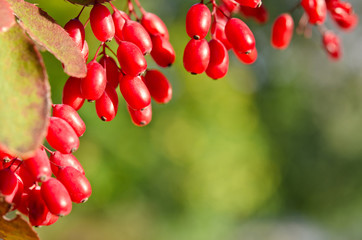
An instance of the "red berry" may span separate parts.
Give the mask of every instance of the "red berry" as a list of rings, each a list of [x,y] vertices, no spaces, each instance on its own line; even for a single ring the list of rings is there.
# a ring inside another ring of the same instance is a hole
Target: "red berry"
[[[153,45],[153,48],[151,52],[151,55],[154,60],[159,66],[164,67],[168,67],[172,65],[174,63],[175,59],[175,52],[170,42],[165,38],[160,35],[155,35],[151,37]]]
[[[240,4],[240,5],[249,7],[254,8],[258,7],[262,4],[261,0],[234,0]]]
[[[81,79],[72,77],[69,77],[63,89],[62,103],[70,106],[76,110],[79,110],[82,106],[85,100],[82,96],[80,89]]]
[[[59,169],[66,167],[72,167],[74,168],[84,175],[85,174],[84,170],[82,166],[75,156],[72,154],[63,154],[58,151],[56,151],[50,155],[51,167],[51,169],[54,175],[57,176],[58,174]]]
[[[135,76],[139,75],[146,70],[147,66],[147,63],[140,49],[133,43],[125,41],[121,41],[118,48],[117,53],[117,57],[122,71],[126,74],[131,76]]]
[[[221,7],[225,7],[228,12],[231,13],[235,11],[236,11],[239,6],[239,4],[233,0],[222,0],[222,5],[218,6]],[[225,10],[223,9],[222,9],[223,11]]]
[[[231,44],[234,49],[238,52],[245,53],[250,52],[255,46],[255,39],[253,34],[247,25],[241,20],[237,18],[233,18],[229,19],[225,27],[225,33],[228,40]]]
[[[218,79],[224,77],[226,74],[228,70],[229,62],[229,58],[227,50],[223,44],[222,43],[222,42],[216,39],[212,39],[209,43],[210,53],[210,60],[208,66],[206,70],[206,74],[210,77],[214,79]]]
[[[308,14],[309,18],[309,23],[314,24],[322,24],[325,22],[327,11],[326,3],[325,0],[302,0],[301,3],[306,13]]]
[[[71,106],[64,104],[54,104],[53,106],[53,110],[52,114],[54,117],[58,117],[63,119],[64,120],[73,128],[77,135],[79,137],[83,135],[86,129],[85,123],[84,122],[79,115]]]
[[[226,21],[220,20],[216,20],[218,21],[213,21],[211,28],[211,30],[212,38],[216,39],[222,42],[226,48],[228,50],[232,48],[232,47],[226,36],[225,31],[225,29]]]
[[[49,144],[55,149],[65,154],[68,154],[73,152],[77,150],[79,146],[79,140],[77,135],[71,126],[64,120],[60,118],[56,117],[50,117],[50,121],[46,138]]]
[[[87,68],[88,70],[86,78],[82,78],[80,87],[83,99],[84,98],[90,100],[96,100],[101,97],[105,89],[107,81],[106,78],[106,74],[104,69],[101,64],[95,61],[97,60],[93,60],[87,64]]]
[[[260,7],[255,8],[243,6],[240,6],[239,10],[242,15],[247,18],[252,18],[257,22],[261,24],[267,23],[269,16],[268,12],[264,6],[265,5],[261,5]]]
[[[0,171],[0,195],[12,195],[14,196],[17,190],[18,186],[18,181],[16,176],[15,173],[8,168],[6,168],[1,170]]]
[[[170,101],[172,97],[172,88],[170,83],[166,77],[163,73],[157,70],[148,70],[145,75],[144,80],[145,83],[152,97],[156,102],[161,103],[166,103]]]
[[[85,39],[82,50],[81,51],[82,54],[85,61],[86,62],[87,62],[89,54],[89,47],[86,40]]]
[[[109,121],[113,120],[117,113],[118,109],[118,96],[116,91],[114,87],[109,84],[108,83],[106,89],[101,97],[102,98],[97,99],[95,104],[96,106],[96,111],[99,118],[104,121]]]
[[[31,225],[35,226],[39,226],[43,225],[46,221],[49,214],[50,213],[48,208],[44,201],[42,196],[41,193],[40,186],[36,186],[36,187],[32,189],[29,193],[27,200],[29,219]]]
[[[66,24],[64,27],[64,28],[76,44],[81,51],[83,48],[84,43],[85,39],[85,32],[83,24],[78,20],[80,19],[75,18],[66,23]]]
[[[338,26],[345,30],[351,30],[355,28],[357,26],[358,22],[358,17],[353,11],[352,5],[350,3],[341,1],[330,1],[328,2],[327,3],[327,7],[331,15],[332,19],[336,22]]]
[[[160,35],[166,39],[169,40],[169,34],[166,26],[164,22],[155,14],[148,12],[147,12],[143,14],[141,21],[142,26],[144,27],[151,36],[154,35]]]
[[[257,60],[258,54],[257,49],[255,48],[248,54],[236,52],[237,51],[233,50],[235,54],[240,61],[245,64],[252,64]]]
[[[27,192],[23,192],[21,196],[21,198],[20,202],[17,206],[17,210],[24,214],[25,215],[29,215],[28,205],[29,201],[29,193]]]
[[[44,182],[50,178],[52,173],[50,163],[47,154],[43,148],[39,148],[35,153],[36,154],[32,157],[24,160],[24,167],[33,177],[36,181]]]
[[[111,14],[107,7],[103,5],[99,4],[95,4],[92,9],[90,13],[90,22],[92,30],[95,36],[98,40],[102,42],[111,41],[115,34],[115,28]]]
[[[67,190],[63,184],[58,180],[54,178],[50,178],[48,181],[44,182],[41,186],[41,195],[46,205],[51,213],[54,214],[58,216],[64,216],[69,214],[70,213],[72,208],[72,204],[70,196]]]
[[[206,5],[202,3],[197,3],[199,4],[194,4],[188,11],[186,17],[186,31],[189,36],[190,37],[196,39],[201,39],[205,38],[210,28],[211,22],[211,15],[210,11]]]
[[[331,31],[327,31],[323,33],[322,41],[324,48],[331,59],[336,60],[340,59],[342,55],[341,45],[339,37],[334,33]]]
[[[210,51],[209,46],[207,40],[203,39],[199,40],[191,39],[185,48],[183,58],[183,62],[185,69],[193,74],[198,74],[203,73],[206,69],[209,63],[210,57]]]
[[[290,14],[286,13],[284,13],[279,16],[275,21],[273,25],[271,39],[271,43],[274,48],[279,49],[284,49],[288,47],[293,36],[294,22]]]
[[[19,168],[17,172],[18,175],[22,180],[24,187],[24,188],[28,189],[29,188],[35,184],[37,180],[30,171],[30,170],[27,169],[26,164],[22,164]]]
[[[113,58],[107,55],[105,55],[100,59],[100,63],[104,68],[106,72],[107,81],[112,87],[117,88],[117,87],[119,83],[119,69],[117,65],[117,64]]]
[[[129,19],[128,15],[122,11],[119,10],[115,8],[113,8],[114,12],[113,11],[112,18],[114,23],[115,29],[115,37],[117,41],[119,41],[123,40],[122,34],[122,30],[124,25],[126,21],[126,19]]]
[[[76,203],[82,203],[87,201],[90,196],[92,192],[91,186],[87,178],[81,173],[74,168],[70,167],[66,167],[59,170],[57,178],[65,187],[67,190],[70,196],[72,201]]]
[[[145,108],[141,110],[135,110],[133,109],[129,106],[127,106],[127,108],[131,117],[132,122],[137,126],[144,126],[149,124],[152,119],[152,108],[151,104]]]
[[[123,40],[126,41],[134,43],[141,51],[144,55],[145,55],[151,52],[152,48],[152,42],[150,36],[144,27],[139,23],[135,21],[131,20],[127,20],[123,27],[122,32]]]
[[[147,87],[139,76],[134,77],[126,75],[122,77],[120,77],[120,90],[125,100],[130,107],[137,110],[142,109],[148,106],[151,102],[151,97],[149,91]]]

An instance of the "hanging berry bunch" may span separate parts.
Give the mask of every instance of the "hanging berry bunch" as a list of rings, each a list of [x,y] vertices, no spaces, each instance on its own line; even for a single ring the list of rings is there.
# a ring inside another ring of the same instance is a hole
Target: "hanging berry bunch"
[[[128,0],[128,14],[118,9],[112,4],[113,15],[106,6],[98,3],[93,6],[90,15],[89,20],[94,36],[101,42],[97,52],[93,58],[87,65],[87,77],[79,79],[71,77],[66,82],[63,92],[63,103],[72,106],[75,110],[79,110],[85,101],[95,101],[97,115],[104,121],[112,121],[116,115],[118,108],[118,95],[116,89],[119,85],[121,93],[127,104],[130,116],[134,124],[138,126],[143,126],[148,124],[152,119],[151,97],[158,103],[167,103],[172,98],[172,88],[167,78],[159,70],[147,70],[147,63],[144,56],[150,54],[156,63],[161,67],[169,67],[175,62],[175,52],[170,42],[167,28],[163,21],[156,15],[145,11],[138,0],[135,1],[142,15],[141,19],[136,14],[133,3]],[[86,61],[88,57],[88,45],[85,39],[84,28],[78,16],[66,24],[64,28],[70,35],[84,55]],[[106,44],[114,39],[118,45],[116,53]],[[106,51],[110,52],[114,57],[108,55]]]
[[[354,12],[351,4],[347,2],[338,0],[303,0],[295,6],[289,13],[284,13],[278,16],[274,22],[272,30],[271,43],[274,48],[279,49],[284,49],[288,47],[291,41],[294,30],[294,22],[291,15],[298,7],[302,7],[304,12],[299,22],[297,29],[297,33],[302,33],[307,37],[311,35],[311,26],[317,26],[320,33],[321,33],[322,43],[323,47],[328,55],[333,60],[339,60],[342,56],[342,46],[340,38],[331,30],[327,29],[325,24],[328,13],[336,26],[342,30],[349,31],[354,29],[358,23],[358,17]]]

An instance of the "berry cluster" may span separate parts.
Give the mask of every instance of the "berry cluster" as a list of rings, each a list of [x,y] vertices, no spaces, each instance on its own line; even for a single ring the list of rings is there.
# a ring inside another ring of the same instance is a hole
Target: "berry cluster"
[[[79,138],[85,131],[85,125],[79,115],[72,107],[63,104],[53,105],[53,115],[50,119],[46,138],[49,145],[53,147],[56,151],[51,151],[43,146],[36,150],[35,154],[31,157],[26,159],[21,159],[0,150],[0,195],[4,196],[6,201],[13,204],[13,208],[28,216],[30,223],[34,226],[39,226],[50,225],[56,222],[60,216],[68,215],[72,209],[72,202],[77,203],[83,203],[89,198],[92,192],[90,184],[85,175],[83,167],[72,153],[78,149],[79,145]]]
[[[137,16],[132,2],[128,0],[128,15],[111,4],[113,15],[105,5],[95,4],[91,9],[89,20],[93,34],[101,43],[94,57],[87,65],[87,76],[81,79],[69,77],[63,89],[63,103],[71,106],[76,110],[80,109],[85,101],[95,101],[97,115],[104,121],[111,121],[116,116],[118,108],[118,94],[116,90],[118,86],[122,95],[126,102],[130,116],[134,124],[138,126],[148,125],[152,117],[151,97],[158,103],[167,103],[172,98],[172,88],[167,78],[158,70],[147,70],[147,62],[144,55],[150,54],[154,61],[161,67],[169,67],[175,62],[175,52],[169,40],[169,35],[166,25],[157,15],[145,11],[137,0],[136,3],[142,15],[141,19]],[[78,16],[70,21],[64,27],[82,52],[86,61],[88,57],[88,45],[85,39],[84,26],[79,20]],[[106,44],[113,39],[118,43],[118,48],[116,53]],[[107,55],[106,50],[110,51],[116,58]]]
[[[192,6],[188,11],[186,17],[186,31],[190,38],[192,38],[186,46],[184,52],[183,61],[185,69],[193,74],[199,74],[205,72],[210,78],[217,79],[224,77],[228,71],[229,61],[228,50],[232,49],[235,54],[242,63],[247,64],[253,64],[257,58],[257,51],[255,45],[255,39],[253,33],[245,22],[238,18],[232,17],[232,13],[238,13],[246,18],[251,18],[260,23],[265,23],[268,18],[268,13],[259,0],[223,0],[218,5],[215,0],[211,0],[212,8],[211,12],[203,1]],[[211,40],[207,41],[205,38],[210,30]]]
[[[358,23],[358,17],[354,12],[351,4],[350,3],[338,0],[303,0],[295,6],[290,12],[293,12],[297,7],[302,6],[304,11],[304,13],[300,20],[297,30],[300,33],[304,33],[307,37],[311,33],[309,25],[317,25],[322,37],[322,44],[326,52],[331,59],[337,60],[341,58],[342,54],[340,38],[332,31],[327,29],[324,24],[325,24],[327,13],[329,13],[332,19],[340,29],[348,31],[354,29]],[[272,30],[271,43],[274,48],[279,49],[283,49],[287,48],[291,41],[294,29],[294,22],[291,13],[284,13],[279,15],[274,22]]]

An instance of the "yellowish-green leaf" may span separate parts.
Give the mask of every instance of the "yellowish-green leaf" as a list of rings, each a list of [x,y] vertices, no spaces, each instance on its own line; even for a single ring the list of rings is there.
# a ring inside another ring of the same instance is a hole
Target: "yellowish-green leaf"
[[[39,238],[37,234],[29,224],[26,220],[19,215],[16,215],[15,219],[9,220],[4,217],[4,215],[10,211],[11,205],[5,202],[3,198],[0,197],[0,239],[9,240],[39,240]]]
[[[59,25],[45,12],[33,4],[20,0],[8,0],[15,14],[20,20],[20,24],[32,38],[35,41],[40,45],[44,47],[63,63],[64,67],[64,70],[68,75],[80,78],[86,76],[87,69],[85,61],[81,52],[75,43],[69,36],[67,32]]]
[[[7,32],[0,34],[0,116],[0,147],[4,150],[21,157],[26,157],[32,154],[42,143],[46,134],[50,111],[50,92],[48,80],[42,58],[35,45],[20,26],[16,25]]]

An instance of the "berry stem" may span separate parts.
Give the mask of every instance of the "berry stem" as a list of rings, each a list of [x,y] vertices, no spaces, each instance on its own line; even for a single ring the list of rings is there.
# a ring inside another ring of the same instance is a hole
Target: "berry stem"
[[[105,47],[116,57],[117,57],[117,54],[106,44],[104,44]]]
[[[138,7],[142,14],[143,16],[146,12],[141,5],[139,1],[140,0],[134,0],[134,1]]]
[[[101,43],[98,48],[92,61],[95,61],[98,55],[101,48],[105,43],[106,42],[101,42]]]
[[[83,11],[85,7],[84,5],[81,10],[75,19],[79,19],[79,18]]]
[[[139,20],[139,19],[134,9],[134,7],[131,0],[128,0],[128,7],[129,15],[130,15],[132,14],[135,18],[138,22]]]
[[[301,6],[301,2],[299,0],[296,5],[289,10],[288,12],[291,14],[297,9]]]
[[[45,150],[51,154],[55,153],[43,145],[42,146]]]

